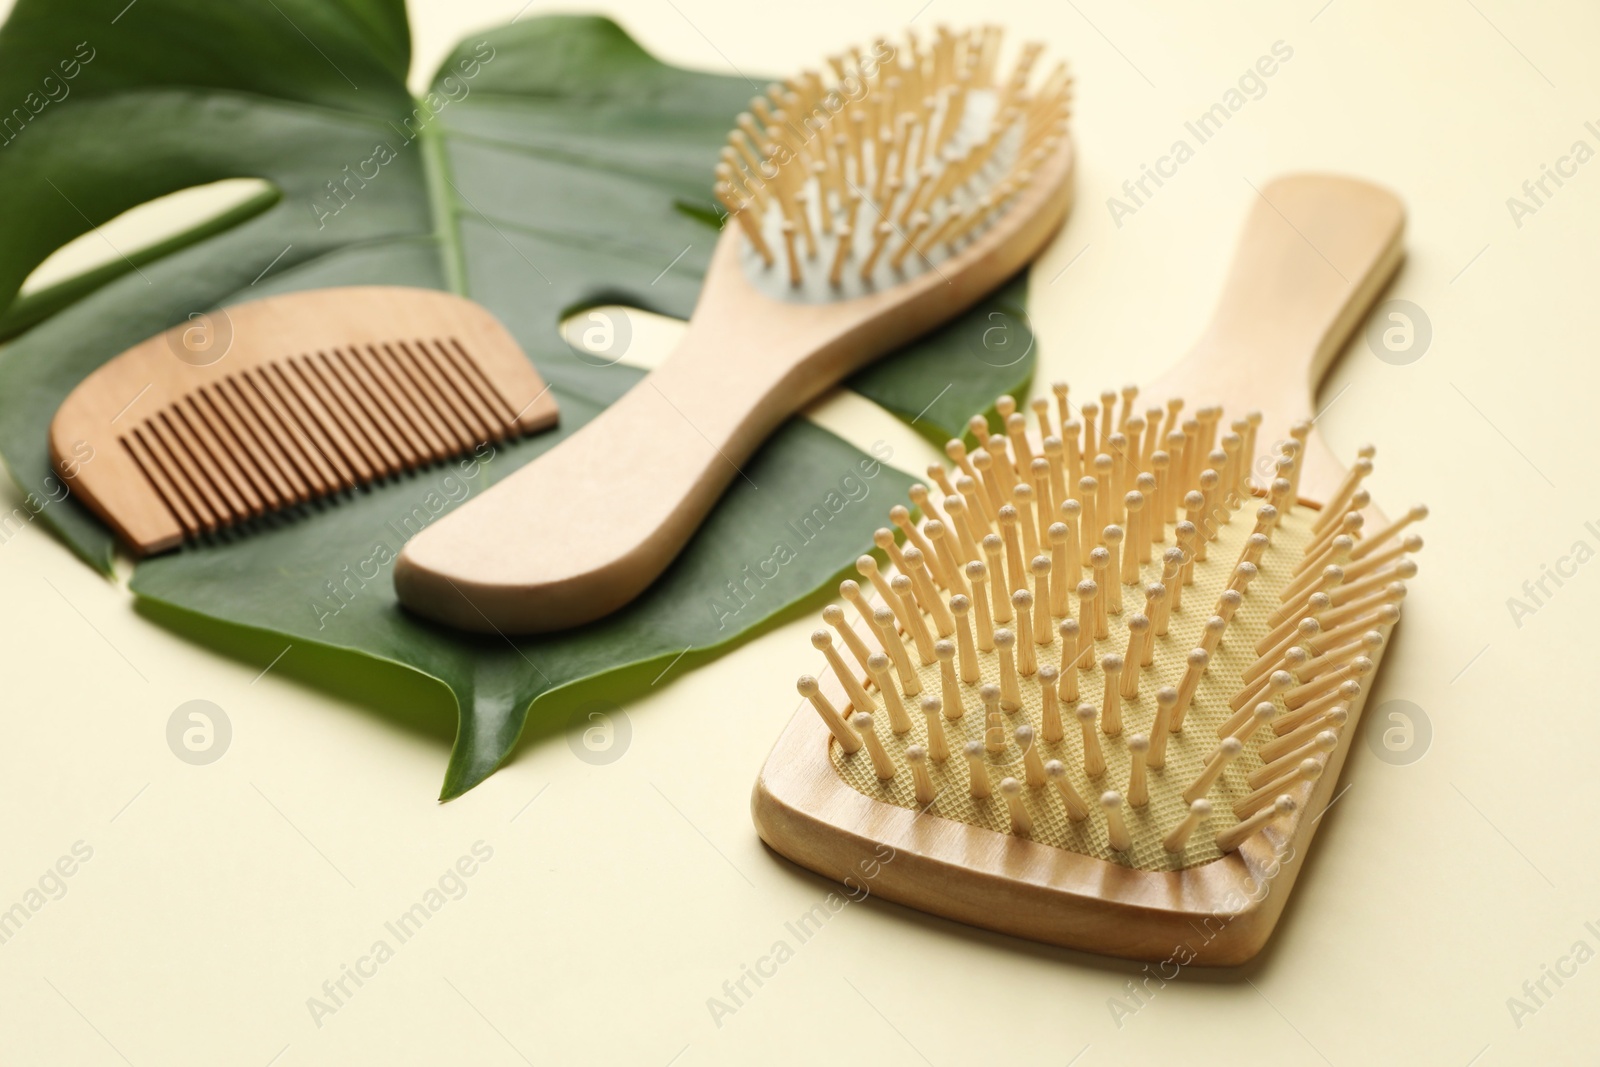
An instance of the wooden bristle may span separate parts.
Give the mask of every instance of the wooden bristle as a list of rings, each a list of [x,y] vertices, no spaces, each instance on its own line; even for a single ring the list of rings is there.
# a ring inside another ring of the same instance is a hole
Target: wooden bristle
[[[1363,520],[1369,454],[1342,484],[1337,519],[1289,502],[1307,437],[1277,447],[1277,478],[1265,501],[1247,489],[1255,415],[1226,421],[1219,406],[1141,405],[1136,389],[1108,392],[1072,418],[1061,386],[1025,407],[1004,396],[995,402],[998,424],[976,415],[967,428],[978,447],[948,442],[949,467],[935,466],[911,494],[923,522],[899,504],[875,539],[890,564],[863,557],[858,565],[881,606],[866,609],[863,586],[844,584],[863,622],[846,658],[822,630],[816,641],[835,668],[862,675],[839,685],[885,731],[851,726],[813,700],[834,739],[833,766],[855,789],[881,800],[1145,869],[1172,870],[1214,860],[1307,802],[1316,781],[1343,750],[1399,611],[1422,539],[1404,531],[1425,509],[1374,531]],[[921,717],[906,715],[903,699],[921,692]],[[836,633],[844,615],[836,605],[823,616]],[[892,774],[903,760],[912,775]]]
[[[736,122],[716,167],[715,195],[739,225],[761,271],[781,269],[792,287],[815,275],[836,291],[853,284],[888,284],[960,250],[1008,208],[1029,185],[1035,169],[1059,151],[1067,135],[1073,85],[1062,67],[1040,80],[1032,77],[1041,46],[1024,45],[1008,74],[998,70],[1000,32],[987,28],[951,35],[952,39],[984,42],[953,60],[939,47],[920,49],[915,39],[897,46],[883,40],[829,59],[827,76],[811,72],[766,90]],[[777,268],[774,246],[781,246],[783,265]]]

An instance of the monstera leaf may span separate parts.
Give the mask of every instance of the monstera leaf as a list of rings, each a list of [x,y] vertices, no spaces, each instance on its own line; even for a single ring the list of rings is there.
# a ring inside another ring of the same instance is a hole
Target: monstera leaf
[[[365,700],[401,721],[441,708],[457,717],[444,798],[482,782],[512,751],[534,707],[552,729],[582,697],[623,695],[713,653],[817,594],[854,558],[910,479],[812,424],[793,420],[758,454],[680,559],[638,602],[582,630],[534,639],[481,638],[434,627],[402,612],[393,596],[389,564],[410,530],[437,517],[549,448],[631,387],[640,372],[577,356],[557,329],[563,317],[591,305],[619,303],[686,318],[718,233],[708,182],[725,130],[759,87],[741,78],[680,70],[658,63],[609,20],[578,17],[533,18],[462,41],[420,99],[407,92],[408,26],[400,0],[21,0],[0,33],[0,258],[0,335],[14,337],[0,357],[0,449],[34,513],[91,565],[110,571],[111,535],[50,476],[45,445],[49,416],[75,384],[113,354],[195,312],[307,287],[385,282],[450,289],[485,303],[512,330],[561,403],[560,429],[439,466],[138,564],[130,585],[146,615],[210,645],[296,675]],[[1018,282],[957,323],[872,367],[855,386],[936,440],[961,432],[964,416],[1025,383],[1033,365]],[[271,190],[192,230],[68,282],[12,300],[24,278],[56,248],[142,202],[189,187],[239,177],[265,180]],[[819,532],[796,521],[819,510],[831,517]]]

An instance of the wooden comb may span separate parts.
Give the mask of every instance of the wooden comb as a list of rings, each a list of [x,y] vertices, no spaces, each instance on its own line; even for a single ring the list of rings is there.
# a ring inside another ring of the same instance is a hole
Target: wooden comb
[[[560,445],[411,539],[395,563],[397,596],[411,609],[446,623],[479,631],[538,632],[574,626],[605,615],[635,598],[670,564],[756,448],[794,412],[855,370],[958,314],[1011,277],[1044,248],[1068,210],[1074,156],[1067,130],[1071,84],[1064,68],[1031,80],[1041,48],[1027,44],[1007,73],[999,70],[1000,31],[992,27],[891,46],[885,41],[829,59],[830,77],[807,71],[753,101],[724,149],[714,191],[730,213],[684,339],[658,370]]]
[[[1166,403],[1138,412],[1136,387],[1072,407],[1064,384],[1032,404],[1037,427],[1005,397],[998,429],[975,417],[976,450],[950,442],[953,469],[929,468],[936,490],[912,488],[921,523],[899,506],[877,538],[892,566],[864,555],[858,567],[874,588],[843,583],[857,619],[831,605],[813,638],[829,669],[799,682],[803,703],[764,764],[751,802],[758,832],[774,850],[811,869],[923,910],[1018,936],[1115,955],[1173,963],[1236,964],[1255,955],[1271,934],[1337,783],[1422,541],[1400,533],[1423,509],[1385,525],[1360,484],[1373,467],[1370,447],[1344,472],[1306,419],[1315,383],[1400,261],[1403,208],[1389,192],[1355,180],[1297,175],[1268,184],[1251,212],[1215,317],[1186,361],[1143,393]],[[1181,396],[1252,413],[1227,423],[1219,406],[1184,409]]]
[[[50,424],[51,459],[87,505],[138,555],[165,551],[199,535],[468,451],[478,444],[549,428],[558,420],[556,404],[536,371],[504,327],[483,307],[451,293],[402,287],[351,287],[304,291],[234,306],[174,327],[127,350],[84,379],[66,398]],[[85,443],[94,450],[92,463],[75,462]]]

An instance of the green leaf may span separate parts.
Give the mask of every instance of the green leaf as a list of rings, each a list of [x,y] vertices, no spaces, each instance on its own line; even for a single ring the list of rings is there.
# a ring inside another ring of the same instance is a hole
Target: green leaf
[[[241,176],[267,180],[275,191],[194,230],[11,305],[0,331],[21,332],[0,357],[0,450],[33,510],[88,562],[108,572],[114,546],[110,534],[51,479],[44,439],[50,415],[74,385],[105,360],[192,312],[320,285],[386,283],[455,289],[485,304],[506,324],[552,387],[563,412],[559,430],[387,481],[138,564],[131,585],[147,617],[224,652],[264,664],[288,648],[277,668],[426,732],[455,736],[442,796],[455,797],[490,775],[515,747],[535,709],[536,733],[563,727],[562,708],[598,694],[619,700],[814,602],[859,553],[908,478],[804,420],[785,425],[746,468],[759,491],[737,482],[674,566],[635,604],[603,621],[568,633],[514,641],[458,633],[414,619],[395,603],[389,564],[407,536],[554,445],[637,382],[639,371],[578,360],[559,335],[560,319],[583,307],[615,302],[685,318],[693,307],[716,234],[709,177],[730,122],[759,88],[741,78],[680,70],[658,63],[609,20],[583,17],[532,18],[461,42],[420,100],[407,94],[408,34],[403,4],[381,0],[139,0],[21,0],[0,33],[0,101],[23,101],[24,114],[0,130],[0,303],[58,246],[142,202],[193,186]],[[1027,382],[1033,356],[987,350],[996,322],[1021,323],[1021,279],[968,316],[861,373],[851,385],[939,440],[962,432],[966,416]]]

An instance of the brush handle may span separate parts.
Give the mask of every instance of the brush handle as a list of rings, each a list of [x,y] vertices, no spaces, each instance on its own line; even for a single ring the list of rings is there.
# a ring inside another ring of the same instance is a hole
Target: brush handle
[[[460,510],[451,523],[431,527],[409,544],[396,569],[397,590],[405,603],[438,605],[461,600],[451,621],[467,628],[529,632],[559,628],[605,615],[639,595],[681,550],[724,492],[761,492],[743,468],[752,454],[788,417],[864,359],[864,350],[831,345],[777,308],[762,317],[698,312],[676,349],[654,372],[560,444]],[[836,367],[797,358],[810,350]],[[477,573],[495,576],[493,582],[474,582]],[[451,588],[438,589],[440,575],[446,576]]]
[[[1152,397],[1186,396],[1193,403],[1224,402],[1232,417],[1254,409],[1265,416],[1257,437],[1257,456],[1268,455],[1295,422],[1312,416],[1316,388],[1355,327],[1364,318],[1403,258],[1404,207],[1396,196],[1379,186],[1346,177],[1309,174],[1281,177],[1258,190],[1213,315],[1198,343],[1181,363],[1148,388]],[[1313,428],[1299,487],[1303,498],[1323,502],[1336,489],[1344,469]],[[1253,476],[1259,486],[1271,482],[1257,470]]]
[[[1046,210],[1009,213],[992,233],[936,271],[867,296],[825,303],[771,298],[756,289],[741,262],[740,234],[731,226],[720,240],[687,333],[667,360],[623,397],[553,449],[409,541],[395,563],[396,591],[407,607],[455,626],[482,632],[540,633],[575,626],[609,614],[638,596],[676,557],[725,491],[762,491],[742,469],[752,454],[787,418],[852,372],[959,313],[1013,275],[1050,239],[1070,196],[1064,179],[1040,194]],[[1070,154],[1059,165],[1070,173]]]
[[[666,362],[617,402],[552,450],[412,538],[395,561],[395,591],[407,608],[442,622],[478,632],[537,633],[577,626],[609,614],[643,592],[672,562],[730,484],[735,492],[775,491],[756,485],[741,469],[762,442],[790,416],[851,372],[957,316],[1017,273],[1050,242],[1070,206],[1074,155],[1070,140],[1062,139],[1003,213],[931,270],[912,265],[896,282],[849,295],[813,278],[807,287],[759,285],[776,268],[761,268],[735,225],[720,238],[686,336]],[[733,560],[726,575],[706,575],[708,589],[734,577]]]

